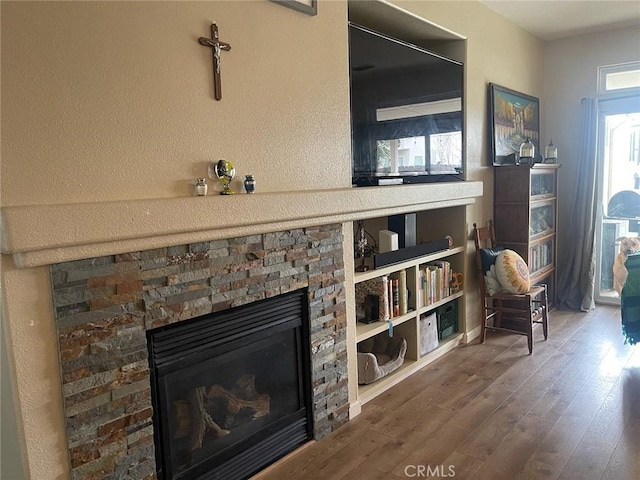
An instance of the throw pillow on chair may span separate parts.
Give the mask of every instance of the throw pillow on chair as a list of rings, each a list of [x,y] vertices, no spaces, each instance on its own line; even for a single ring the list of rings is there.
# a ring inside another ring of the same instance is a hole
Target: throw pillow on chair
[[[497,277],[503,289],[509,293],[520,294],[528,292],[531,288],[528,267],[526,263],[518,253],[512,250],[505,249],[497,256],[495,265]]]

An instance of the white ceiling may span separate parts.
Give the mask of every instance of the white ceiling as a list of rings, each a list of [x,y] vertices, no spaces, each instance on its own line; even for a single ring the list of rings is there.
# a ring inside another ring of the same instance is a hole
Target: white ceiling
[[[634,0],[497,0],[478,0],[492,10],[508,19],[543,40],[549,41],[572,36],[630,26],[635,25],[640,25],[640,0]]]

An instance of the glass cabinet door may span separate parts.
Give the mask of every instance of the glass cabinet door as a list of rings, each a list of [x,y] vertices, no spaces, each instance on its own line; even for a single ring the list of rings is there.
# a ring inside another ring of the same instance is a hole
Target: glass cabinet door
[[[552,197],[556,195],[555,188],[555,172],[545,173],[536,173],[532,172],[531,177],[531,196],[539,198]]]
[[[555,231],[555,202],[551,201],[549,202],[545,202],[531,207],[530,230],[529,234],[531,238],[545,235],[554,231]]]

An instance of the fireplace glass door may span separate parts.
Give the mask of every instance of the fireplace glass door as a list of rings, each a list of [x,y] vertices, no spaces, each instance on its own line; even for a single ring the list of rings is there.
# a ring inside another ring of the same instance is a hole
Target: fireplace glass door
[[[306,317],[306,295],[301,291],[227,311],[150,332],[150,345],[154,376],[156,449],[159,477],[165,479],[243,479],[253,474],[311,438],[311,418],[309,378],[309,344]]]

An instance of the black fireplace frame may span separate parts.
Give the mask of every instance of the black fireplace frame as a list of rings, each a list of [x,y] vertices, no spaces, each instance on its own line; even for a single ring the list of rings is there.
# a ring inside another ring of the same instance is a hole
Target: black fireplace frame
[[[246,479],[313,438],[313,399],[312,395],[309,306],[307,289],[299,290],[195,318],[147,331],[152,396],[157,478],[161,480],[195,479],[199,480]],[[159,400],[165,390],[163,383],[166,375],[203,360],[227,353],[262,340],[267,332],[271,335],[291,329],[295,331],[295,346],[298,365],[298,399],[303,408],[278,420],[257,434],[247,437],[247,443],[257,445],[246,451],[237,451],[235,447],[181,472],[173,472],[170,455],[165,449],[170,441],[168,429],[169,413]],[[272,321],[253,321],[254,316],[273,317]],[[213,462],[222,464],[211,469]]]

